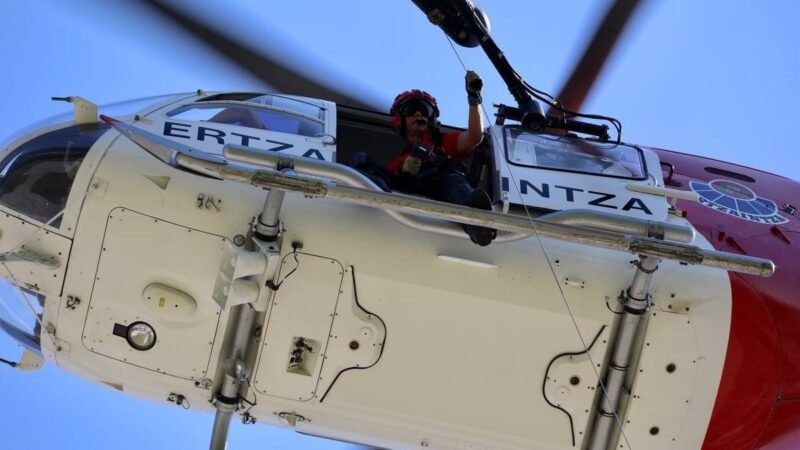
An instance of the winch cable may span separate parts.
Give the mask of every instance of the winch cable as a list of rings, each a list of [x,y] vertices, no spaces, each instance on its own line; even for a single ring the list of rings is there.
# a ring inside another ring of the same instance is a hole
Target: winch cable
[[[594,373],[598,384],[602,391],[606,401],[610,404],[612,404],[605,386],[597,369],[598,365],[593,361],[586,340],[581,332],[574,314],[566,298],[564,290],[559,282],[553,265],[537,229],[536,224],[530,211],[527,205],[523,203],[523,207],[532,227],[537,242],[542,251],[551,273],[553,279],[560,293],[562,301],[569,316]],[[628,448],[633,448],[628,439],[617,410],[614,407],[613,414],[621,434]],[[455,55],[465,72],[468,71],[454,44],[448,35],[444,33],[445,37],[449,43]],[[508,161],[503,160],[517,194],[522,198],[517,182],[509,166]],[[485,117],[489,117],[485,107],[481,103],[481,108]],[[494,144],[498,146],[502,145],[498,137],[494,136],[495,141]]]

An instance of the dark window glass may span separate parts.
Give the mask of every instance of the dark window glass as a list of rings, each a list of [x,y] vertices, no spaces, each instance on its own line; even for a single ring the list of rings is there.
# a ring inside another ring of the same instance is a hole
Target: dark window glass
[[[91,147],[108,128],[106,124],[97,124],[77,125],[53,131],[37,137],[21,145],[10,153],[0,164],[0,203],[36,221],[48,222],[65,208],[72,183],[83,159]],[[60,216],[51,222],[52,227],[59,227],[62,220]]]
[[[226,93],[224,94],[218,94],[210,96],[204,97],[198,101],[244,101],[264,95],[259,93]]]
[[[727,170],[714,167],[705,167],[705,171],[712,174],[724,176],[735,179],[751,183],[754,183],[756,180],[749,176],[739,173]]]

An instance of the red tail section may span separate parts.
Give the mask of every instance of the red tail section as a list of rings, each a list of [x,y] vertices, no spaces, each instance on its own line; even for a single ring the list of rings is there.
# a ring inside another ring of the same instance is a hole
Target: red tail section
[[[777,267],[775,275],[769,279],[731,273],[733,300],[729,342],[721,383],[704,445],[705,449],[760,448],[800,448],[800,321],[800,273],[796,260],[800,252],[800,219],[794,209],[800,206],[800,183],[783,177],[728,163],[686,154],[656,149],[664,166],[666,182],[674,188],[696,191],[701,197],[700,203],[679,202],[678,206],[685,211],[686,217],[717,249],[772,259]]]

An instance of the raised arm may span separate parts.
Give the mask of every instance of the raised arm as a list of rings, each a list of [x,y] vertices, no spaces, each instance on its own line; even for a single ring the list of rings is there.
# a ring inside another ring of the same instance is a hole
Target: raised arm
[[[465,78],[465,84],[469,106],[469,110],[467,130],[460,133],[458,140],[458,153],[469,153],[483,141],[483,117],[480,106],[482,101],[481,95],[480,95],[483,84],[482,80],[476,72],[472,71],[467,71]]]

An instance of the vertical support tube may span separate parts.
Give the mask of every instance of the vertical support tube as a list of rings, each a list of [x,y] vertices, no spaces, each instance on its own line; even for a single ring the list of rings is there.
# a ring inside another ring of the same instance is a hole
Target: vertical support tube
[[[265,241],[272,242],[276,240],[280,230],[280,221],[279,216],[285,194],[283,190],[272,188],[267,195],[262,212],[259,217],[256,226],[256,233],[259,238]],[[293,161],[289,160],[280,160],[277,165],[276,169],[282,173],[292,175],[296,174]]]
[[[225,450],[230,421],[238,405],[239,399],[239,392],[242,382],[248,375],[249,371],[245,360],[247,348],[252,334],[253,324],[256,317],[256,311],[249,303],[234,307],[239,310],[233,315],[234,319],[229,323],[229,327],[234,327],[232,333],[227,337],[230,341],[229,350],[224,364],[223,375],[223,380],[216,397],[215,405],[217,410],[211,437],[210,450]]]
[[[226,373],[224,376],[224,380],[216,399],[216,407],[217,411],[215,417],[210,445],[210,450],[225,450],[226,448],[228,431],[233,413],[236,409],[238,404],[238,392],[241,381]]]
[[[266,241],[274,241],[280,231],[279,214],[285,194],[285,191],[273,188],[269,192],[262,211],[257,223],[256,230],[259,238]]]
[[[643,256],[640,260],[630,286],[624,295],[623,314],[616,332],[612,353],[601,393],[587,448],[591,450],[606,450],[616,446],[610,441],[615,434],[615,427],[621,427],[621,419],[619,411],[626,377],[630,369],[636,369],[630,367],[636,338],[640,330],[641,321],[649,306],[648,293],[651,279],[658,266],[659,259],[651,256]]]

